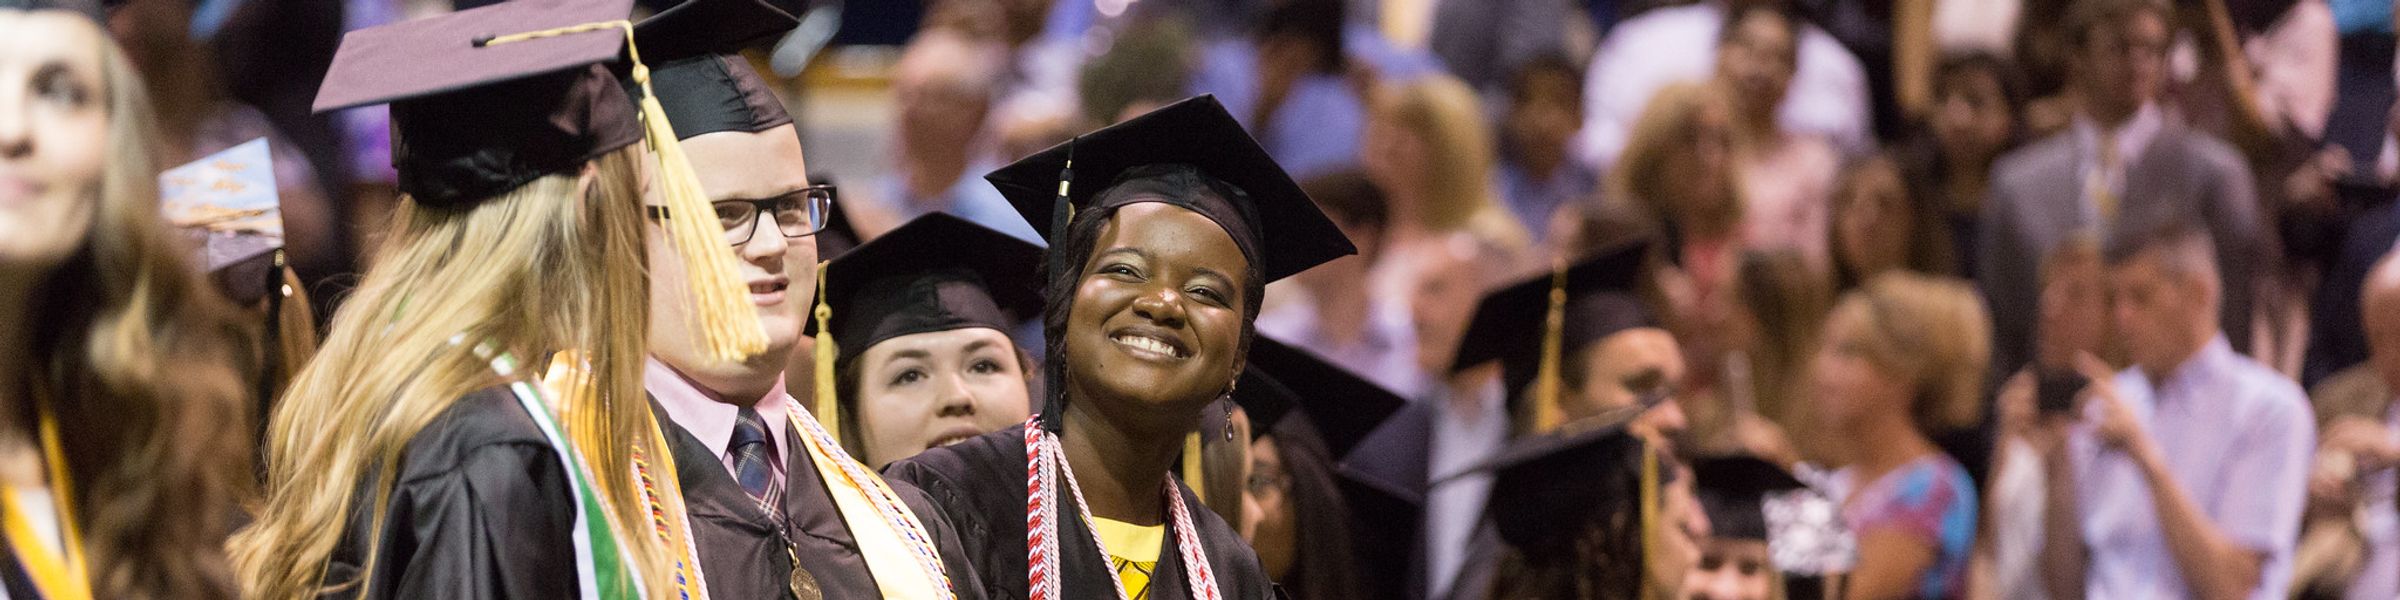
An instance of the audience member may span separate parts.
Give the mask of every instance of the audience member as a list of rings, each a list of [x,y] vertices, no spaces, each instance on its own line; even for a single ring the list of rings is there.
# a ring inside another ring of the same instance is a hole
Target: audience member
[[[1995,324],[1995,366],[2007,372],[2024,363],[2031,348],[2028,329],[2010,324],[2031,322],[2034,309],[2034,266],[2060,240],[2079,231],[2097,231],[2106,246],[2127,235],[2175,220],[2198,218],[2216,244],[2217,272],[2222,274],[2220,327],[2237,351],[2249,350],[2254,275],[2266,244],[2250,172],[2240,155],[2224,142],[2175,124],[2157,100],[2166,73],[2170,11],[2160,0],[2091,0],[2076,6],[2069,19],[2078,58],[2072,71],[2081,106],[2071,130],[2045,138],[2003,157],[1995,166],[1978,236],[1978,281],[1990,304]]]
[[[1852,496],[1844,502],[1843,515],[1858,539],[1858,564],[1846,580],[1848,598],[1961,598],[1976,529],[1977,493],[1963,466],[1933,445],[1929,432],[1962,427],[1978,418],[1989,336],[1979,300],[1966,282],[1902,273],[1884,274],[1844,296],[1828,321],[1823,344],[1810,375],[1825,432],[1839,441]]]
[[[1940,210],[1914,195],[1891,155],[1880,153],[1856,159],[1843,169],[1835,183],[1830,210],[1828,240],[1833,279],[1838,288],[1846,290],[1858,287],[1879,274],[1892,271],[1909,271],[1932,275],[1955,275],[1949,263],[1949,236]]]
[[[1735,2],[1705,0],[1695,3],[1651,10],[1618,23],[1601,41],[1586,71],[1584,113],[1587,125],[1579,135],[1578,156],[1587,164],[1609,172],[1628,148],[1639,118],[1654,95],[1669,84],[1707,79],[1714,69],[1720,32]],[[1860,61],[1815,25],[1797,27],[1795,61],[1790,89],[1776,113],[1788,131],[1818,135],[1847,150],[1863,149],[1871,139],[1870,94]]]
[[[1373,93],[1361,160],[1367,174],[1390,198],[1390,240],[1403,247],[1450,231],[1467,231],[1486,241],[1515,251],[1527,245],[1530,234],[1499,205],[1493,173],[1495,159],[1492,134],[1482,121],[1484,113],[1475,94],[1456,78],[1439,74],[1385,84]]]
[[[862,234],[871,238],[929,212],[945,212],[1028,241],[1038,240],[1036,233],[980,175],[994,169],[985,130],[1002,69],[997,44],[956,31],[938,28],[919,32],[910,42],[893,68],[892,86],[897,107],[893,137],[895,155],[890,171],[844,207]]]
[[[2309,539],[2319,538],[2316,532],[2330,524],[2355,536],[2358,547],[2354,570],[2345,569],[2326,583],[2346,584],[2330,595],[2349,598],[2382,598],[2400,594],[2400,512],[2395,512],[2400,486],[2394,467],[2400,462],[2400,406],[2395,406],[2391,382],[2400,380],[2400,252],[2389,254],[2372,270],[2362,295],[2363,325],[2372,352],[2360,375],[2375,396],[2344,410],[2327,405],[2329,398],[2316,398],[2321,423],[2319,444],[2309,486],[2313,511],[2332,517],[2311,525]]]
[[[1933,102],[1922,128],[1913,133],[1896,154],[1903,181],[1909,188],[1909,195],[1935,217],[1934,228],[1918,234],[1944,240],[1939,249],[1947,257],[1939,263],[1952,274],[1973,277],[1976,272],[1976,229],[1989,190],[1993,163],[2023,139],[2025,93],[2022,78],[2006,60],[1992,53],[1973,52],[1947,55],[1935,73]]]
[[[1826,263],[1825,243],[1827,196],[1841,159],[1831,146],[1813,134],[1794,130],[1777,122],[1778,109],[1792,84],[1798,53],[1799,22],[1783,5],[1765,2],[1735,3],[1722,30],[1717,59],[1717,77],[1733,110],[1736,135],[1735,157],[1745,209],[1741,236],[1756,249],[1796,249],[1812,268],[1822,271]]]
[[[2041,269],[2040,320],[2035,324],[2037,352],[2031,365],[2009,377],[1996,396],[1998,435],[1983,499],[1982,543],[1977,547],[1976,588],[2007,600],[2040,600],[2046,598],[2039,568],[2042,547],[2044,480],[2041,456],[2065,440],[2040,424],[2041,420],[2069,418],[2062,401],[2071,401],[2077,355],[2112,356],[2104,266],[2099,246],[2091,236],[2067,239],[2046,257]]]
[[[1521,225],[1534,234],[1536,242],[1547,242],[1548,229],[1562,206],[1588,201],[1599,187],[1597,173],[1571,157],[1572,136],[1582,127],[1581,89],[1576,66],[1563,55],[1540,56],[1522,64],[1507,81],[1504,90],[1507,103],[1499,120],[1500,144],[1498,174],[1503,202]]]
[[[2045,425],[2067,442],[2046,456],[2045,545],[2041,569],[2051,598],[2199,597],[2268,599],[2284,597],[2304,499],[2309,455],[2315,444],[2309,408],[2297,384],[2233,350],[2216,317],[2225,291],[2207,231],[2187,222],[2158,226],[2108,241],[2105,254],[2115,335],[2122,339],[2132,368],[2112,374],[2108,365],[2087,355],[2078,360],[2079,372],[2092,381],[2080,400],[2079,426]]]

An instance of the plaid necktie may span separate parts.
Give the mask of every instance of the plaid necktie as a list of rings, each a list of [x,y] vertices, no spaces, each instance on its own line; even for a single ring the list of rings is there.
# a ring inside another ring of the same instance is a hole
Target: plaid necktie
[[[749,495],[763,502],[768,501],[772,477],[770,439],[762,417],[752,407],[742,407],[738,410],[736,421],[728,448],[737,482]]]

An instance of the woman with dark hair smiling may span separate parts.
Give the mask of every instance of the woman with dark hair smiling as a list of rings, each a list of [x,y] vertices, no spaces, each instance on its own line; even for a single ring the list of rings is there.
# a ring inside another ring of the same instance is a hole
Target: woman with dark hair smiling
[[[887,468],[887,477],[918,485],[935,505],[914,508],[948,515],[992,596],[1043,599],[1105,597],[1112,588],[1122,598],[1268,598],[1274,592],[1255,556],[1232,529],[1171,475],[1179,454],[1189,450],[1205,406],[1231,394],[1240,375],[1265,284],[1354,251],[1349,242],[1213,98],[1200,96],[1077,138],[986,176],[1053,242],[1046,257],[1046,403],[1040,415],[1019,426],[934,449]]]

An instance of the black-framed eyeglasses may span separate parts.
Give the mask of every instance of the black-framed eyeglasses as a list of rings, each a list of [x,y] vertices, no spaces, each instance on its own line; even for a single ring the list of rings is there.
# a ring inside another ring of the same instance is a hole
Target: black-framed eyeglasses
[[[712,202],[716,218],[724,230],[724,237],[729,246],[738,246],[748,243],[757,228],[757,218],[762,213],[772,214],[777,228],[788,240],[811,236],[822,231],[837,193],[833,185],[815,185],[774,198],[755,200],[728,200]],[[650,206],[648,212],[652,218],[672,218],[664,206]]]

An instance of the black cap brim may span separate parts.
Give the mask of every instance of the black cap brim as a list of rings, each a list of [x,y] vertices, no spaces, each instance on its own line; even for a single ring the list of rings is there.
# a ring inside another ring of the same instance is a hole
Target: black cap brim
[[[1306,350],[1263,335],[1254,337],[1250,350],[1248,371],[1262,371],[1273,378],[1276,393],[1289,395],[1281,402],[1296,406],[1318,431],[1332,456],[1343,457],[1382,423],[1405,406],[1405,399],[1326,359]],[[1270,418],[1261,419],[1260,411],[1244,400],[1248,387],[1236,389],[1235,397],[1251,413],[1255,431],[1265,431],[1290,408],[1269,411]],[[1259,404],[1271,403],[1263,398]]]
[[[827,264],[825,299],[832,311],[829,325],[843,354],[854,356],[877,343],[897,336],[980,326],[1008,331],[1015,323],[1040,316],[1042,305],[1038,271],[1042,248],[946,213],[929,213],[856,248]],[[813,318],[808,325],[809,333],[816,333]]]

